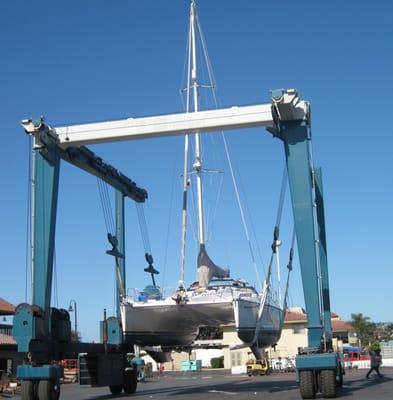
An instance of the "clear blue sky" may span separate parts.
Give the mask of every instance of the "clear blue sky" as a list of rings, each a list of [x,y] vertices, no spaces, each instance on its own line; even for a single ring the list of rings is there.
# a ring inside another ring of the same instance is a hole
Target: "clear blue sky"
[[[376,321],[391,320],[393,216],[392,161],[393,130],[391,121],[393,9],[391,1],[334,1],[326,2],[216,1],[198,0],[198,8],[216,77],[219,97],[225,106],[269,102],[269,89],[295,87],[312,104],[315,163],[323,167],[326,209],[332,309],[346,319],[354,312],[362,312]],[[185,0],[157,1],[69,1],[65,2],[4,0],[0,2],[0,87],[1,165],[0,296],[16,304],[25,300],[26,226],[28,139],[19,124],[20,119],[43,114],[51,125],[177,112],[182,110],[179,94],[184,62],[189,2]],[[106,233],[95,178],[67,165],[62,164],[57,231],[57,263],[59,306],[67,308],[71,298],[78,302],[80,331],[85,339],[98,337],[98,323],[104,307],[113,310],[114,278],[112,260],[106,254]],[[165,139],[97,145],[94,150],[149,191],[146,213],[156,267],[162,271],[167,247],[165,286],[174,286],[178,278],[180,242],[180,182],[182,138]],[[282,144],[262,129],[227,134],[253,221],[264,263],[268,257],[277,204],[283,157]],[[222,195],[209,244],[210,254],[217,263],[230,266],[234,277],[244,276],[255,282],[229,179],[225,173]],[[141,287],[148,282],[134,204],[127,204],[127,287]],[[297,262],[291,288],[291,305],[304,304]],[[194,279],[195,249],[191,232],[187,268],[187,281]],[[287,253],[291,220],[288,200],[282,230]],[[224,156],[206,150],[206,160],[221,166]],[[172,187],[174,181],[173,208],[167,236]],[[211,135],[205,139],[208,144],[220,141]]]

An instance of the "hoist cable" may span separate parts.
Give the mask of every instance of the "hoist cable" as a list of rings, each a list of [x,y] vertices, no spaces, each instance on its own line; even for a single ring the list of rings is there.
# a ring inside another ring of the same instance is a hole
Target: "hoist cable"
[[[151,249],[150,244],[147,227],[146,218],[145,216],[143,204],[139,203],[136,203],[136,206],[138,219],[141,236],[145,252],[146,253],[151,254]]]
[[[283,207],[285,198],[287,183],[287,171],[286,166],[285,164],[282,177],[280,195],[279,199],[279,203],[277,212],[276,225],[279,229],[280,225],[282,216]]]
[[[113,211],[112,203],[110,199],[108,186],[106,183],[102,182],[103,191],[105,200],[106,201],[108,218],[109,222],[109,225],[111,229],[111,232],[115,234],[116,231],[115,226]]]
[[[107,232],[115,236],[115,227],[113,214],[112,210],[112,206],[110,201],[109,196],[107,185],[98,178],[97,179],[97,183],[99,191],[101,206],[103,212],[104,220]]]
[[[101,185],[102,182],[101,181],[98,177],[97,180],[97,185],[99,193],[100,198],[100,202],[103,213],[105,226],[108,233],[110,233],[110,228],[108,224],[108,218],[107,216],[105,202],[103,196]]]
[[[108,232],[114,234],[115,236],[115,230],[112,221],[112,212],[111,205],[107,191],[107,185],[103,182],[101,180],[101,185],[103,196],[104,204],[106,208],[107,221],[108,227]]]
[[[291,246],[289,254],[289,258],[287,266],[288,271],[286,287],[283,305],[284,315],[287,308],[289,292],[289,280],[291,272],[293,268],[292,266],[293,262],[294,250],[295,240],[296,236],[295,227],[293,227],[292,237],[291,242]]]

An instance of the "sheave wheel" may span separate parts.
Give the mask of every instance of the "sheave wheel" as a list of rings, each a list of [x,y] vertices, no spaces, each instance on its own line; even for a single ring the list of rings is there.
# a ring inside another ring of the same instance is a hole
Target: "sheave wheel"
[[[122,385],[109,385],[109,389],[111,393],[111,394],[116,395],[122,394],[121,393],[123,388]]]
[[[301,371],[300,370],[299,375],[300,392],[303,399],[314,399],[316,394],[316,391],[314,379],[314,375],[312,371]]]
[[[35,381],[27,380],[23,380],[21,386],[21,399],[24,400],[36,400],[35,391]]]
[[[321,390],[323,397],[328,398],[335,398],[337,394],[337,388],[336,375],[335,370],[322,370],[320,373],[320,378]]]
[[[41,380],[38,385],[38,396],[39,400],[58,400],[60,396],[60,387],[56,385],[53,381],[47,380]]]
[[[123,387],[126,394],[133,394],[136,392],[137,386],[137,372],[133,370],[126,370],[124,374],[124,383]]]

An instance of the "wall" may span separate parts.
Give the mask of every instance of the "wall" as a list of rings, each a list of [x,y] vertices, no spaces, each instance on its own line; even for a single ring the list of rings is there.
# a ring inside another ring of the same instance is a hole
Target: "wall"
[[[292,323],[289,325],[284,325],[280,339],[277,344],[275,351],[273,348],[269,350],[269,358],[277,358],[279,357],[284,358],[288,357],[293,358],[297,355],[299,347],[307,347],[308,344],[307,339],[307,329],[305,323]]]

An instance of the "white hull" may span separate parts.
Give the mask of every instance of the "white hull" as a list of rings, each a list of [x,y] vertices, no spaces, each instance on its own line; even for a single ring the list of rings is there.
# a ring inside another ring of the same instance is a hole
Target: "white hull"
[[[219,326],[229,324],[234,321],[233,309],[231,301],[204,302],[177,304],[174,300],[170,299],[151,301],[144,303],[123,303],[121,307],[122,320],[126,342],[143,346],[152,346],[173,347],[190,346],[197,336],[201,326]]]
[[[259,302],[254,300],[242,299],[236,299],[234,306],[237,333],[239,338],[245,343],[251,343],[254,341],[257,348],[266,348],[276,344],[280,337],[282,328],[283,314],[283,310],[276,305],[268,301],[264,305],[261,318],[259,322],[258,321]]]
[[[140,346],[160,346],[167,349],[191,346],[199,332],[199,328],[204,326],[215,327],[230,325],[236,325],[238,336],[245,344],[252,343],[258,321],[258,313],[261,297],[253,288],[228,286],[215,288],[201,293],[194,291],[188,291],[184,304],[179,304],[171,297],[160,300],[151,300],[140,302],[126,297],[121,305],[121,313],[125,339],[127,343],[136,344]],[[281,333],[282,310],[278,306],[266,301],[263,308],[262,317],[258,327],[258,338],[254,345],[265,348],[276,343]]]

